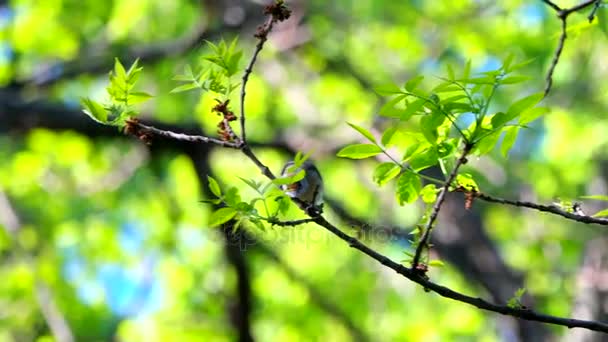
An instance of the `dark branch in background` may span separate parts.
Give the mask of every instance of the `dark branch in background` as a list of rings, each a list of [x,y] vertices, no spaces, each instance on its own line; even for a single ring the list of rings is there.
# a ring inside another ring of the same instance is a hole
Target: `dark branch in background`
[[[238,333],[238,342],[253,342],[253,338],[251,325],[252,299],[251,279],[248,261],[246,255],[245,256],[247,243],[244,229],[234,229],[235,220],[229,221],[220,228],[221,233],[224,238],[224,251],[229,265],[233,268],[236,275],[236,279],[235,298],[231,301],[229,309],[229,319]],[[204,181],[207,175],[211,174],[209,163],[209,145],[201,144],[186,144],[182,150],[190,159],[194,165],[196,174],[199,181],[201,193],[208,199],[212,196]]]
[[[583,223],[589,224],[608,225],[608,219],[595,217],[577,213],[576,211],[572,212],[565,210],[556,205],[546,205],[525,201],[511,200],[495,197],[479,192],[473,192],[458,188],[457,190],[484,201],[532,209],[561,216],[568,219]]]
[[[415,269],[410,269],[392,260],[370,248],[355,238],[348,235],[327,221],[324,217],[319,215],[312,217],[315,223],[349,244],[352,247],[360,251],[410,280],[423,286],[426,290],[435,292],[444,297],[453,299],[477,307],[481,309],[524,319],[569,327],[579,327],[599,331],[608,332],[608,324],[597,322],[551,316],[537,313],[529,309],[493,304],[482,299],[468,296],[432,282],[422,275]],[[274,179],[274,176],[268,167],[261,162],[249,147],[246,142],[242,142],[240,148],[243,153],[256,164],[263,174],[270,179]],[[462,154],[446,183],[445,192],[455,176],[460,165],[464,164],[466,156],[473,146],[467,143]],[[274,16],[285,14],[283,10],[288,11],[284,6],[281,0],[273,5],[268,6],[266,13],[270,13]],[[280,8],[281,11],[272,11]]]
[[[422,236],[418,243],[412,262],[411,269],[419,271],[423,274],[426,273],[428,266],[419,264],[421,256],[425,248],[429,249],[429,244],[430,234],[434,223],[438,215],[445,198],[447,192],[455,179],[459,169],[462,165],[466,163],[468,154],[470,153],[473,147],[473,144],[465,143],[461,156],[457,160],[453,169],[449,175],[444,185],[441,189],[433,206],[432,211],[426,224],[422,232]]]
[[[553,74],[558,63],[567,37],[567,18],[573,13],[595,4],[595,6],[592,12],[589,16],[589,21],[593,20],[595,12],[599,6],[601,0],[588,0],[580,4],[564,10],[550,0],[541,0],[556,12],[557,12],[557,16],[561,22],[561,33],[560,38],[546,77],[546,84],[544,92],[545,97],[548,95],[551,89],[553,81]]]

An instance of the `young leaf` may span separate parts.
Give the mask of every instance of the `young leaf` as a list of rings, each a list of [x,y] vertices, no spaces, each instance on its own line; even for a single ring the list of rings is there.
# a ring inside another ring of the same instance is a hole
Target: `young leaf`
[[[524,82],[530,79],[530,77],[524,76],[510,76],[505,78],[500,81],[501,84],[514,84]]]
[[[528,96],[521,99],[512,104],[507,111],[506,115],[510,120],[516,117],[525,110],[534,106],[543,99],[544,95],[542,92],[540,92]]]
[[[107,113],[103,106],[97,102],[93,100],[86,98],[82,98],[81,101],[86,108],[83,112],[92,118],[93,120],[103,124],[105,124],[108,122]]]
[[[282,177],[272,180],[272,183],[276,185],[284,185],[293,184],[301,180],[305,177],[305,170],[300,170],[299,172],[292,176],[288,177]]]
[[[211,176],[207,176],[209,189],[216,197],[221,197],[221,190],[219,185],[217,181],[212,177]]]
[[[429,261],[428,265],[432,267],[444,267],[445,265],[445,263],[443,261],[437,259]]]
[[[426,184],[420,192],[421,199],[422,199],[424,203],[430,204],[435,202],[439,189],[437,189],[435,184]]]
[[[197,83],[193,82],[194,83],[190,83],[182,85],[172,89],[170,92],[171,93],[177,93],[186,91],[191,90],[196,88],[200,88],[200,87]]]
[[[604,209],[594,214],[593,217],[607,217],[608,215],[608,209]]]
[[[531,122],[535,120],[549,111],[549,109],[545,107],[533,107],[523,111],[520,116],[519,119],[519,124],[522,125],[526,125]]]
[[[374,87],[374,91],[378,94],[382,96],[388,96],[396,94],[401,94],[402,92],[400,88],[393,84],[386,84],[388,85],[383,85]]]
[[[127,75],[124,67],[117,57],[115,59],[114,72],[116,76],[117,77],[121,80],[122,80],[126,81]]]
[[[373,176],[373,180],[380,186],[385,184],[392,179],[398,175],[401,169],[400,165],[390,162],[385,162],[380,164],[375,168]]]
[[[128,102],[131,104],[135,104],[144,102],[149,99],[153,97],[154,96],[145,92],[130,92],[128,98]]]
[[[418,175],[412,172],[404,172],[399,178],[397,182],[396,196],[399,204],[402,205],[406,203],[411,203],[417,200],[421,187],[421,181]]]
[[[233,218],[234,218],[237,213],[237,211],[233,208],[229,207],[225,207],[219,209],[212,213],[209,220],[209,224],[211,227],[215,227],[220,225],[228,221]]]
[[[356,144],[352,145],[349,145],[341,149],[337,154],[338,157],[341,157],[353,159],[362,159],[377,155],[377,154],[382,153],[382,149],[379,146],[371,144]]]
[[[357,130],[357,131],[371,142],[375,144],[377,144],[377,142],[374,136],[369,131],[364,128],[359,126],[352,123],[348,123],[353,129]]]
[[[417,76],[407,81],[405,85],[405,89],[410,92],[417,88],[417,87],[424,78],[424,76],[420,75],[421,76]]]
[[[398,130],[397,127],[393,126],[391,126],[383,132],[381,139],[381,143],[385,146],[389,146],[391,141],[393,137],[397,131]]]
[[[586,196],[581,196],[581,198],[586,199],[590,199],[604,201],[608,201],[608,196],[606,195],[588,195]]]
[[[399,118],[404,110],[403,108],[396,108],[397,105],[407,97],[407,95],[399,95],[385,103],[380,109],[379,112],[380,115],[392,118]]]
[[[477,191],[480,189],[479,188],[476,183],[471,174],[467,173],[463,173],[465,174],[458,174],[456,178],[456,184],[470,191]]]
[[[411,168],[417,172],[437,164],[439,158],[436,147],[431,147],[421,153],[415,154],[409,162]]]
[[[418,98],[413,102],[407,105],[405,111],[401,112],[400,120],[405,121],[406,121],[413,115],[417,112],[428,102],[426,99]]]
[[[501,147],[501,151],[502,155],[506,157],[509,151],[514,144],[516,140],[517,135],[519,131],[519,127],[517,126],[511,126],[505,129],[506,133],[503,139]]]

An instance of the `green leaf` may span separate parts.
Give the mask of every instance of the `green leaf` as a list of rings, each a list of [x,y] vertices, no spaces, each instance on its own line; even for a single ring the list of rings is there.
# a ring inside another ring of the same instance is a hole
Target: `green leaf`
[[[414,77],[406,82],[405,87],[406,90],[410,92],[417,88],[417,87],[424,78],[424,76],[420,75],[415,77]]]
[[[407,105],[405,111],[401,112],[400,120],[405,121],[407,120],[413,115],[417,112],[428,102],[426,99],[418,98],[413,102]]]
[[[362,159],[377,155],[377,154],[382,153],[382,149],[379,146],[371,144],[353,144],[355,145],[350,145],[343,148],[337,153],[337,156],[346,158],[355,159]]]
[[[91,117],[94,121],[105,124],[109,122],[108,121],[107,112],[102,105],[95,101],[88,98],[81,98],[81,103],[86,109],[83,110],[84,113]]]
[[[445,104],[458,101],[459,100],[468,97],[465,95],[457,95],[441,100],[440,102],[441,104]]]
[[[121,80],[122,80],[126,81],[127,75],[124,67],[117,57],[115,59],[114,72],[117,77]]]
[[[418,175],[412,172],[404,172],[399,178],[397,182],[396,195],[399,205],[403,205],[406,203],[412,203],[416,200],[421,189],[421,181]]]
[[[436,144],[438,136],[437,129],[445,120],[445,116],[440,111],[435,111],[430,114],[423,117],[420,122],[420,128],[423,134],[429,143]]]
[[[395,134],[398,130],[398,128],[394,126],[391,126],[384,131],[381,138],[381,143],[385,146],[389,146],[392,139]]]
[[[462,174],[458,174],[456,178],[456,184],[470,191],[478,191],[479,189],[478,185],[477,184],[470,173],[464,173]]]
[[[430,204],[435,202],[437,197],[437,194],[440,190],[436,188],[436,184],[426,184],[422,189],[420,193],[421,199],[422,199],[424,203]]]
[[[598,25],[601,31],[607,36],[608,36],[608,6],[604,5],[605,6],[600,6],[596,12],[597,19],[598,21]]]
[[[235,206],[239,203],[241,202],[241,196],[240,196],[238,188],[237,188],[233,186],[228,188],[225,192],[224,197],[225,202],[230,206]]]
[[[506,114],[502,112],[497,113],[491,117],[491,122],[492,128],[496,129],[501,127],[509,121],[510,119]]]
[[[398,175],[401,169],[400,165],[390,162],[385,162],[380,164],[375,168],[373,176],[373,180],[380,186],[385,184],[392,179]]]
[[[218,183],[213,177],[209,176],[207,176],[208,183],[209,189],[216,197],[221,197],[221,191],[220,187]]]
[[[131,104],[141,103],[153,97],[154,96],[145,92],[131,92],[130,94],[129,92],[128,102]]]
[[[509,119],[508,121],[516,117],[525,110],[534,106],[543,99],[544,93],[540,92],[525,97],[517,101],[510,106],[506,114]]]
[[[251,179],[246,179],[239,176],[237,177],[251,188],[257,192],[260,193],[260,189],[261,184],[259,184],[255,181]]]
[[[436,259],[428,262],[428,266],[435,267],[444,267],[445,265],[445,263],[443,261]]]
[[[227,222],[236,216],[237,212],[234,208],[229,207],[225,207],[219,209],[212,213],[209,219],[209,224],[211,227],[215,227]]]
[[[197,88],[201,88],[200,87],[197,83],[192,82],[194,83],[185,84],[177,87],[171,90],[170,93],[177,93],[186,91]]]
[[[451,65],[449,64],[447,64],[447,73],[450,80],[453,80],[455,78],[455,74],[453,69]]]
[[[399,118],[402,114],[404,110],[404,109],[395,108],[399,102],[403,101],[406,97],[406,95],[399,95],[385,103],[380,109],[379,112],[380,115],[393,118]]]
[[[586,199],[590,199],[604,201],[608,201],[608,196],[606,195],[587,195],[585,196],[581,196],[581,198]]]
[[[503,139],[501,147],[501,151],[502,155],[506,157],[509,151],[514,144],[516,140],[519,131],[519,127],[517,126],[512,126],[505,129],[506,133]]]
[[[427,168],[436,165],[438,162],[439,158],[436,147],[431,147],[421,153],[414,155],[409,162],[410,166],[417,172]]]
[[[272,183],[276,185],[286,185],[293,184],[301,180],[305,177],[305,170],[301,170],[292,176],[276,178],[277,179],[272,180]]]
[[[495,83],[494,77],[490,76],[485,76],[481,77],[467,78],[456,80],[460,82],[467,84],[484,84],[491,85]]]
[[[531,122],[535,120],[549,111],[549,109],[545,107],[532,107],[534,108],[529,108],[523,111],[520,116],[519,119],[519,124],[522,125],[526,125]]]
[[[416,143],[407,147],[405,152],[402,158],[402,162],[406,161],[417,153],[420,148],[421,148],[422,144],[420,143]]]
[[[403,93],[402,91],[397,85],[393,84],[388,84],[386,85],[382,85],[374,87],[374,91],[378,94],[382,96],[386,96]]]
[[[593,217],[607,217],[608,215],[608,209],[604,209],[594,214]]]
[[[530,77],[524,76],[510,76],[504,78],[499,82],[502,84],[506,84],[504,85],[510,84],[514,84],[524,82],[530,79]]]
[[[479,155],[483,155],[488,153],[492,151],[496,146],[500,137],[501,133],[501,130],[497,130],[492,133],[485,136],[479,141],[474,149]]]
[[[352,128],[356,130],[362,135],[370,141],[375,144],[377,144],[377,142],[374,136],[366,129],[357,125],[350,123],[347,122]]]

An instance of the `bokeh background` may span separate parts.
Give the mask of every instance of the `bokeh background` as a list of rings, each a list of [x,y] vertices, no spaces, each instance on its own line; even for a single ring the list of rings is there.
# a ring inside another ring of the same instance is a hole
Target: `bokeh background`
[[[586,332],[530,323],[489,313],[428,293],[312,225],[262,231],[251,227],[237,233],[207,227],[211,208],[200,201],[208,197],[206,175],[214,175],[224,187],[238,186],[243,197],[253,196],[236,176],[263,180],[257,168],[237,152],[206,145],[191,145],[162,140],[147,146],[113,128],[100,126],[81,113],[80,97],[103,99],[108,73],[116,56],[128,65],[138,57],[145,70],[138,87],[156,96],[142,107],[142,121],[181,132],[215,134],[217,118],[211,111],[214,96],[191,93],[168,94],[178,84],[170,79],[207,52],[203,41],[238,38],[246,61],[254,51],[254,31],[263,21],[261,0],[140,0],[118,1],[74,0],[0,0],[0,300],[0,341],[317,341],[537,341],[551,339],[581,340],[594,337]],[[385,100],[372,87],[424,75],[431,86],[450,63],[458,72],[469,59],[476,73],[497,68],[510,53],[521,61],[534,58],[520,73],[531,78],[527,83],[503,88],[494,99],[498,111],[519,97],[544,90],[546,73],[556,46],[560,28],[555,12],[538,0],[473,1],[289,0],[293,15],[273,31],[251,78],[247,96],[248,136],[260,158],[275,171],[297,151],[311,151],[326,182],[327,215],[343,229],[395,260],[405,259],[409,233],[424,211],[421,203],[399,207],[394,196],[394,183],[379,187],[371,181],[376,160],[354,161],[334,157],[337,150],[362,138],[345,123],[352,122],[379,132],[393,123],[377,114]],[[605,228],[580,224],[539,213],[477,201],[467,212],[461,194],[449,194],[434,235],[434,256],[447,264],[430,272],[433,280],[460,291],[504,303],[520,288],[525,288],[524,304],[549,314],[606,321],[608,249]],[[552,110],[525,130],[506,159],[497,151],[484,158],[472,157],[465,170],[474,175],[482,191],[502,197],[542,202],[581,201],[587,214],[599,211],[605,203],[579,199],[582,195],[605,194],[608,177],[607,36],[582,13],[570,16],[568,37],[551,94],[543,103]],[[302,217],[295,207],[287,218]],[[576,1],[559,1],[565,7]]]

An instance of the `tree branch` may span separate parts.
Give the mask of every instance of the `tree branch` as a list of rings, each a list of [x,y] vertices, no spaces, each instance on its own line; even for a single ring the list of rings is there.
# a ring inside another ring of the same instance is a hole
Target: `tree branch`
[[[467,157],[474,145],[466,142],[461,155],[458,159],[453,169],[449,175],[444,185],[440,191],[434,204],[428,220],[423,230],[423,235],[418,242],[411,266],[412,270],[418,270],[420,260],[423,250],[428,247],[430,235],[434,223],[438,215],[445,198],[446,193],[448,192],[449,188],[456,177],[461,166],[466,163]],[[418,271],[425,273],[426,269],[426,265]]]
[[[473,297],[457,292],[445,287],[432,282],[425,277],[414,270],[408,268],[392,260],[370,248],[356,239],[346,234],[330,223],[320,216],[315,218],[315,223],[323,227],[342,240],[348,243],[350,247],[357,249],[385,266],[393,270],[408,279],[422,286],[428,291],[433,291],[441,296],[471,305],[481,309],[515,317],[528,320],[564,326],[569,328],[578,327],[596,331],[608,332],[608,324],[598,322],[559,317],[542,314],[526,308],[519,308],[502,305],[493,304],[482,299]]]
[[[471,192],[460,188],[456,191],[461,191],[484,201],[489,202],[502,204],[532,209],[553,214],[564,217],[564,218],[575,221],[588,224],[595,224],[608,226],[608,219],[589,216],[582,214],[578,214],[575,212],[570,212],[563,209],[556,205],[547,205],[539,204],[527,201],[511,200],[495,197],[479,192]]]
[[[560,59],[567,36],[567,19],[569,15],[599,2],[598,0],[588,0],[580,4],[564,10],[550,0],[541,0],[558,13],[557,15],[561,22],[561,33],[556,50],[549,68],[546,78],[546,84],[544,92],[545,97],[548,95],[551,89],[553,81],[553,74]],[[589,20],[591,21],[593,17],[591,15]]]

